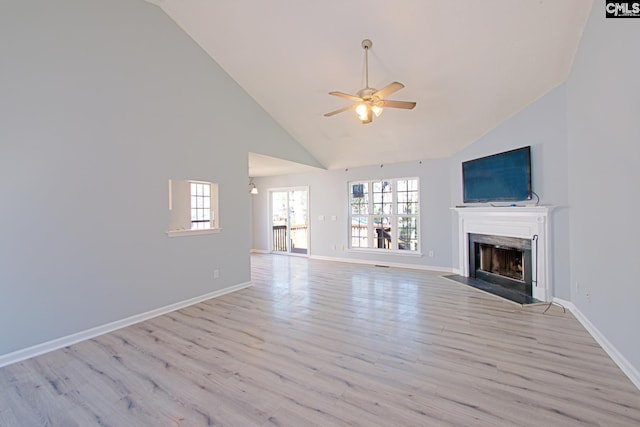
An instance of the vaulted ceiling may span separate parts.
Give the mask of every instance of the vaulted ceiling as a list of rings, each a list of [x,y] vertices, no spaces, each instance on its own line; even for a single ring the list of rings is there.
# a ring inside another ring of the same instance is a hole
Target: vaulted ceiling
[[[283,128],[328,169],[360,166],[449,156],[461,150],[566,80],[593,0],[398,0],[393,2],[378,0],[333,0],[315,1],[283,0],[147,0],[158,5],[187,33]],[[382,116],[363,126],[351,110],[328,118],[322,114],[351,104],[349,100],[328,95],[331,90],[354,94],[365,85],[363,38],[372,40],[373,46],[369,52],[369,86],[379,89],[396,80],[406,86],[388,99],[414,101],[418,103],[414,110],[385,109]],[[253,176],[270,174],[272,170],[260,161],[274,161],[259,155],[252,158]]]

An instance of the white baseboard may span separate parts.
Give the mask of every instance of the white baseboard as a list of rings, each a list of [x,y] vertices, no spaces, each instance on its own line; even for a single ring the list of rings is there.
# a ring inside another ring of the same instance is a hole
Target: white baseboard
[[[270,254],[271,252],[272,251],[261,249],[252,249],[251,248],[250,253],[263,254]]]
[[[589,320],[571,301],[567,301],[554,297],[553,302],[557,303],[570,310],[576,319],[580,322],[596,341],[618,366],[623,372],[640,391],[640,373],[606,338]]]
[[[215,291],[196,297],[162,307],[113,322],[39,344],[7,354],[0,355],[0,367],[6,366],[24,360],[89,339],[165,314],[214,298],[246,288],[252,286],[251,282],[247,282]]]
[[[453,273],[453,269],[442,267],[400,263],[381,261],[335,257],[331,257],[314,255],[310,255],[309,258],[319,260],[340,262],[357,264],[374,265],[382,265],[390,267],[410,269],[448,273]]]
[[[332,257],[309,254],[308,258],[312,259],[348,263],[370,265],[383,265],[389,267],[412,269],[445,273],[453,273],[457,274],[458,269],[443,267],[400,263],[381,261],[358,259],[339,257]],[[250,253],[263,254],[272,254],[271,251],[256,249],[252,249]],[[301,255],[287,253],[285,255],[299,256]]]

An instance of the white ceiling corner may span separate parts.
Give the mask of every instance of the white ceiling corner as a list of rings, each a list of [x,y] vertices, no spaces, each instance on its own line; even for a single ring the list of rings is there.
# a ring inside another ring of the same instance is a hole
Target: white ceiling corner
[[[290,174],[297,174],[321,171],[323,169],[295,162],[287,160],[250,152],[248,156],[248,169],[249,177],[255,177],[272,176]]]

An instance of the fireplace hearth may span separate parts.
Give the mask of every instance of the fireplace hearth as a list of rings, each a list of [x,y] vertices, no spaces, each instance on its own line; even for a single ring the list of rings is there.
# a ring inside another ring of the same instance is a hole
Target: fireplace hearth
[[[455,280],[497,294],[502,291],[510,296],[500,295],[522,304],[537,302],[548,302],[552,300],[551,263],[549,248],[550,242],[550,206],[529,206],[503,207],[486,206],[482,207],[453,207],[458,217],[458,230],[459,266]]]

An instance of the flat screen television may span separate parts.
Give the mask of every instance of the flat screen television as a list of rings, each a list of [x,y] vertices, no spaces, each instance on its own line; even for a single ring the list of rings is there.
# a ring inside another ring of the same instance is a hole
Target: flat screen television
[[[531,175],[531,153],[530,146],[524,147],[484,157],[463,162],[462,166],[463,188],[463,202],[468,203],[502,201],[516,201],[531,200],[532,196]]]

